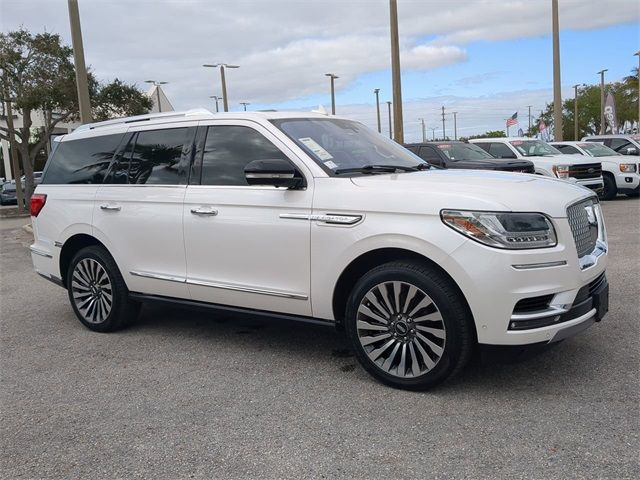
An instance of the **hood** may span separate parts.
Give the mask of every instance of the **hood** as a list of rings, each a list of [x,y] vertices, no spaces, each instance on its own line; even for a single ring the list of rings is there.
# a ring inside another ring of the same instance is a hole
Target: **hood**
[[[524,159],[533,160],[544,160],[549,161],[557,165],[577,165],[598,163],[600,160],[595,157],[586,156],[575,154],[558,154],[560,155],[539,156],[523,157]]]
[[[590,157],[586,157],[591,159],[595,162],[609,162],[617,164],[626,163],[636,163],[631,156],[624,155],[611,155],[613,156]]]
[[[528,174],[475,170],[430,170],[421,172],[351,177],[352,183],[360,188],[372,190],[372,195],[364,195],[369,201],[368,209],[375,209],[383,211],[402,211],[410,213],[423,213],[438,214],[443,209],[485,210],[531,212],[541,212],[554,217],[566,217],[566,207],[580,199],[595,195],[589,189],[557,179]]]

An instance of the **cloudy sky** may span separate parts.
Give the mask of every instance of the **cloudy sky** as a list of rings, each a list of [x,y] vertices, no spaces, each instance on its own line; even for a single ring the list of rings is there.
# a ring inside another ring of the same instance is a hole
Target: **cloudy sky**
[[[86,60],[102,81],[117,77],[145,88],[144,80],[153,79],[170,82],[163,88],[177,110],[212,105],[209,96],[221,94],[218,71],[201,67],[203,63],[227,62],[240,65],[240,69],[227,71],[228,91],[231,110],[239,110],[241,101],[251,102],[250,109],[308,109],[330,105],[328,72],[336,73],[337,113],[353,117],[375,127],[374,88],[381,88],[381,101],[391,100],[388,0],[79,0]],[[406,141],[418,140],[421,134],[418,118],[423,117],[438,136],[442,133],[440,110],[444,104],[446,112],[458,111],[458,135],[466,135],[504,128],[504,119],[518,110],[521,124],[526,128],[528,104],[538,113],[552,97],[551,0],[398,0]],[[627,75],[639,60],[632,55],[640,47],[640,3],[634,0],[559,0],[560,10],[563,97],[572,95],[572,84],[598,82],[597,70],[608,67],[607,80],[617,80]],[[23,26],[33,31],[58,32],[70,44],[67,0],[0,0],[0,25],[4,32]],[[448,133],[452,127],[452,115],[446,115]],[[383,128],[386,128],[386,113],[383,109]]]

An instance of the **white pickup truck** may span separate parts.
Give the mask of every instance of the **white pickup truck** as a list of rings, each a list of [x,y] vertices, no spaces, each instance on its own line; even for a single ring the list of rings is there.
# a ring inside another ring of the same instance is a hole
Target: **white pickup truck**
[[[557,142],[550,144],[565,154],[582,155],[595,158],[602,163],[604,186],[604,190],[600,196],[605,200],[610,200],[616,197],[618,193],[636,197],[640,194],[640,163],[637,163],[637,157],[623,155],[602,144],[594,142]]]
[[[473,139],[469,142],[476,144],[495,157],[502,158],[525,159],[534,163],[536,174],[557,178],[586,187],[600,194],[604,188],[601,163],[588,158],[583,158],[570,155],[565,155],[550,145],[540,140],[522,137],[512,137],[508,138],[491,138]]]

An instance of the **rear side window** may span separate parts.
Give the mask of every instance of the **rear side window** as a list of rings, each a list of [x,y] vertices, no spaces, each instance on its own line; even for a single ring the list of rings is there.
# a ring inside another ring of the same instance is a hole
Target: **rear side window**
[[[424,160],[431,164],[442,165],[442,160],[439,154],[431,147],[425,146],[421,146],[418,155]]]
[[[49,161],[46,171],[43,176],[42,184],[98,184],[102,183],[114,155],[124,135],[120,134],[114,134],[60,142]]]
[[[630,141],[629,141],[625,139],[614,138],[610,140],[610,148],[611,148],[617,152],[624,153],[625,153],[626,149],[633,146]]]
[[[568,145],[552,145],[559,150],[564,154],[580,154],[580,153],[575,147]]]
[[[216,126],[208,128],[202,160],[202,170],[201,185],[248,186],[244,173],[244,169],[247,164],[255,160],[280,159],[288,159],[283,153],[264,136],[252,128],[241,126]]]
[[[516,156],[507,145],[500,143],[491,143],[488,152],[492,155],[497,158],[516,158]]]
[[[131,156],[129,170],[129,184],[182,185],[187,183],[190,159],[188,153],[183,150],[189,150],[190,140],[188,133],[188,128],[177,128],[172,129],[145,131],[139,132],[135,140],[135,145]]]

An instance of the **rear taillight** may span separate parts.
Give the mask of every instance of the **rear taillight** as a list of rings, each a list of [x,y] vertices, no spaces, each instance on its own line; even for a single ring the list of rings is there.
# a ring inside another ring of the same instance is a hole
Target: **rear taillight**
[[[44,206],[46,202],[47,194],[33,194],[31,198],[30,209],[30,215],[36,218]]]

